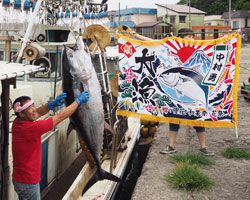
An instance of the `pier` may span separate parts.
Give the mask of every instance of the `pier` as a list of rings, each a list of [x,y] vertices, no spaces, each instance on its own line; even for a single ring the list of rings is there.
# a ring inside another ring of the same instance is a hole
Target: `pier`
[[[159,153],[161,149],[165,147],[168,143],[168,124],[161,124],[157,130],[150,149],[145,163],[144,164],[141,175],[138,180],[131,199],[134,200],[173,200],[213,200],[218,199],[223,200],[246,199],[250,199],[249,180],[250,182],[250,160],[242,160],[228,159],[222,156],[220,152],[229,147],[234,146],[246,149],[250,149],[250,136],[249,125],[250,119],[249,108],[250,104],[248,100],[244,99],[240,89],[243,81],[250,77],[250,60],[248,53],[250,49],[250,45],[244,45],[241,50],[239,87],[238,94],[238,130],[239,138],[236,137],[234,128],[206,128],[207,146],[216,153],[215,157],[211,158],[215,161],[215,165],[200,168],[202,172],[214,180],[215,184],[208,190],[204,190],[191,192],[182,190],[173,189],[168,182],[164,179],[164,175],[172,172],[176,165],[170,161],[170,155],[164,155]],[[191,127],[189,131],[186,126],[181,126],[177,138],[176,145],[177,153],[182,154],[189,152],[199,153],[199,142],[194,129]]]

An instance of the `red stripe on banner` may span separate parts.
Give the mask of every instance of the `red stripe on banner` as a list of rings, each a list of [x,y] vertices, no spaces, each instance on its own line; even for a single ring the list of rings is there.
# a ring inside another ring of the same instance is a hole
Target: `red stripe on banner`
[[[207,56],[211,57],[213,55],[212,51],[211,53],[207,54]]]
[[[204,48],[204,51],[206,51],[213,47],[212,45],[208,45],[208,46]]]
[[[227,96],[227,92],[225,92],[224,95],[223,104],[225,101]]]
[[[180,48],[181,48],[180,44],[177,40],[176,42],[179,47]]]
[[[235,54],[235,48],[230,56],[229,61],[233,62],[232,61],[232,59]]]
[[[230,101],[225,104],[225,106],[231,103],[233,103],[232,99],[231,101]]]
[[[229,77],[229,70],[227,70],[227,73],[225,79],[226,81]]]
[[[166,44],[170,46],[177,51],[178,51],[176,47],[173,45],[175,44],[173,44],[169,41],[167,41]],[[172,51],[172,53],[173,53],[173,52]]]
[[[233,48],[233,49],[237,47],[237,42],[236,42],[232,44]]]
[[[235,63],[235,58],[232,59],[232,64],[235,65],[236,61]]]
[[[229,112],[230,114],[233,107],[233,104],[231,104],[228,110],[228,114]]]
[[[225,83],[233,83],[233,79],[227,79],[229,80],[225,80]]]
[[[119,43],[118,42],[119,53],[124,53],[123,49],[121,48],[123,45]]]
[[[217,121],[219,120],[211,115],[210,116],[213,121]]]

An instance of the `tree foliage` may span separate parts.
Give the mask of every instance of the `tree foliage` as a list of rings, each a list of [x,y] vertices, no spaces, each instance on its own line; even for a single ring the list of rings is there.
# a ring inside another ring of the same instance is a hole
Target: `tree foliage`
[[[218,1],[212,0],[190,0],[191,4],[191,7],[193,7],[203,11],[207,13],[207,15],[220,15],[224,13],[229,11],[229,0],[216,0]],[[231,10],[250,10],[250,1],[248,0],[231,0]],[[185,5],[189,5],[189,0],[181,0],[176,4]]]

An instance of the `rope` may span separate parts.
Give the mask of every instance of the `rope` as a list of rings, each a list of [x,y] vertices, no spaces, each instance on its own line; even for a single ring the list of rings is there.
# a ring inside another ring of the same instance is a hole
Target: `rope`
[[[186,34],[184,35],[189,34],[187,35],[194,34],[202,34],[217,33],[236,33],[233,31],[219,31],[217,32],[186,32],[180,33],[177,35]],[[178,34],[173,34],[172,32],[170,33],[162,33],[164,32],[156,33],[143,33],[137,32],[137,34],[150,35],[160,35],[165,34],[163,35],[168,35],[173,36]],[[104,32],[116,33],[115,31],[101,31]],[[125,32],[119,31],[119,33],[127,33],[129,32]]]

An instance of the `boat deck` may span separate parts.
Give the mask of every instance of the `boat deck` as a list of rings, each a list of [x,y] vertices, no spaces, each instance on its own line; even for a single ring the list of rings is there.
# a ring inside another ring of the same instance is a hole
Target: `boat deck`
[[[42,196],[42,200],[61,200],[72,184],[84,165],[86,161],[83,153],[81,153],[76,159],[73,163],[62,175],[59,179],[53,182],[53,185],[51,185],[50,189],[45,195],[43,192]]]

